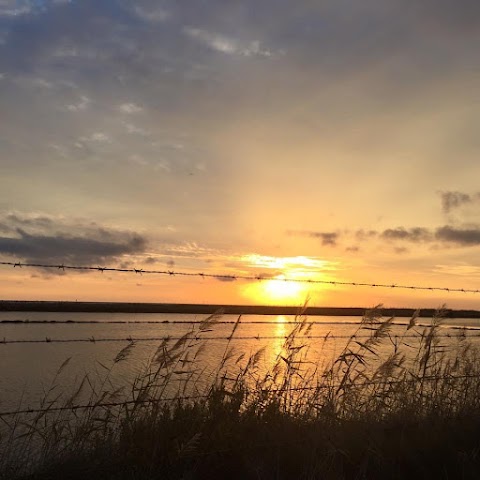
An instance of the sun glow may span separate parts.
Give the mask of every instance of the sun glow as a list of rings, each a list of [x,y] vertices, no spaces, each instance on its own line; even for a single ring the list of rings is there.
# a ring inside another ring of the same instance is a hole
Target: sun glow
[[[280,275],[270,280],[265,281],[263,285],[264,294],[273,300],[294,300],[298,299],[304,289],[302,283],[286,280],[284,276]]]
[[[244,286],[243,294],[259,304],[289,305],[298,306],[302,305],[308,300],[315,300],[325,291],[321,284],[308,283],[308,280],[327,279],[337,268],[337,263],[313,257],[300,256],[292,257],[279,257],[250,254],[242,257],[242,262],[250,272],[253,268],[256,276],[263,280]]]
[[[252,266],[273,269],[282,269],[280,270],[295,268],[324,269],[329,266],[331,262],[319,259],[304,256],[288,257],[276,257],[253,254],[241,256],[241,261],[245,264]]]
[[[260,303],[275,304],[290,304],[299,305],[304,303],[309,294],[308,287],[306,284],[290,280],[289,281],[285,275],[278,275],[270,279],[262,281],[259,283],[248,285],[246,288],[246,292],[247,296],[251,297],[256,301]]]

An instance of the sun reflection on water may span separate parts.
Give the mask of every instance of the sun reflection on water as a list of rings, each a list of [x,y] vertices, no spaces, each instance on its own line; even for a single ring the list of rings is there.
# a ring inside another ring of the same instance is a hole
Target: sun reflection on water
[[[270,349],[270,363],[273,365],[282,354],[285,341],[285,337],[287,334],[287,318],[283,315],[278,315],[275,319],[275,325],[272,336],[279,337],[271,340]]]

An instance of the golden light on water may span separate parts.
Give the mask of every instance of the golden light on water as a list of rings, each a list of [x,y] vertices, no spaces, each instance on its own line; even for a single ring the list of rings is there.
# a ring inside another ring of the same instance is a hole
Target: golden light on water
[[[269,349],[270,353],[270,364],[273,365],[277,362],[279,356],[283,354],[283,349],[285,341],[285,337],[287,334],[287,324],[286,326],[287,318],[282,315],[277,315],[274,322],[275,326],[272,330],[273,335],[278,338],[270,341]]]

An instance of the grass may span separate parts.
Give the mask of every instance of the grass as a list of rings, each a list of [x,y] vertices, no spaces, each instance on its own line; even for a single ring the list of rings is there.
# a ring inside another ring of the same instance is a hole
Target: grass
[[[221,314],[212,315],[177,341],[163,341],[127,392],[116,388],[111,379],[117,364],[128,361],[135,344],[130,344],[120,351],[110,366],[102,366],[104,373],[93,382],[87,375],[70,397],[56,395],[57,379],[53,381],[42,402],[45,412],[5,417],[0,442],[0,479],[138,479],[291,479],[432,478],[478,478],[480,471],[480,367],[478,351],[463,336],[447,346],[439,334],[443,313],[440,309],[429,327],[418,327],[415,315],[400,337],[392,335],[392,318],[383,318],[379,307],[365,312],[358,332],[350,338],[342,352],[329,364],[320,364],[313,359],[307,337],[311,326],[301,312],[270,369],[261,369],[262,349],[248,357],[235,349],[235,333],[241,321],[240,317],[234,326],[215,370],[200,368],[202,357],[211,346],[201,337],[213,330]],[[83,402],[92,408],[73,411],[67,408]],[[128,398],[124,406],[101,406]],[[69,366],[67,360],[57,374]]]

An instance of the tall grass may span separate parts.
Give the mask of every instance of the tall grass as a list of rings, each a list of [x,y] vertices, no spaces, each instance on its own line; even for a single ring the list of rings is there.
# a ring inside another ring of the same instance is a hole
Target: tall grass
[[[426,478],[477,478],[480,468],[480,367],[478,351],[463,336],[447,344],[439,334],[444,311],[439,310],[428,327],[417,326],[415,314],[404,330],[404,336],[392,335],[392,318],[383,318],[379,307],[365,313],[358,331],[350,338],[339,355],[327,364],[312,359],[308,337],[312,326],[300,312],[276,359],[266,371],[261,365],[264,349],[247,356],[235,349],[234,335],[241,322],[240,316],[235,324],[215,370],[200,368],[202,357],[211,346],[201,337],[213,330],[222,313],[213,315],[175,342],[164,340],[132,383],[129,391],[116,388],[110,377],[118,364],[129,360],[134,342],[123,348],[95,382],[87,375],[68,398],[57,394],[57,378],[47,390],[42,403],[43,412],[5,418],[0,441],[0,479],[29,478],[34,479],[87,478],[115,479],[292,478],[404,478],[408,475]],[[78,411],[67,408],[85,402],[90,408]],[[104,406],[120,399],[129,401],[121,406]],[[58,371],[59,376],[68,365],[67,360]]]

